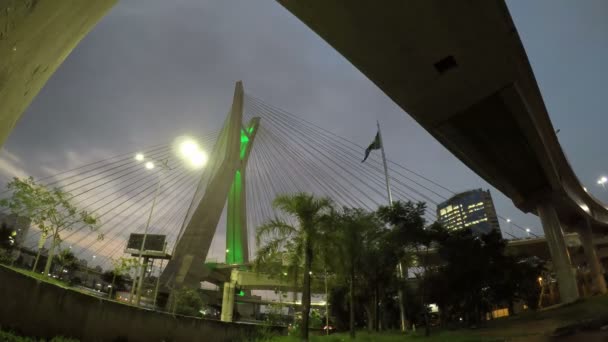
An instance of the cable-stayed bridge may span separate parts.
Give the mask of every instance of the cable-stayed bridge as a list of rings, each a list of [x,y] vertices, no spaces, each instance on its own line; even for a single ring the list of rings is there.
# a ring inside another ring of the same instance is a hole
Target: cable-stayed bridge
[[[255,251],[254,240],[255,228],[269,219],[280,215],[271,205],[276,195],[303,191],[329,197],[339,206],[358,207],[373,210],[387,203],[381,157],[373,153],[365,163],[361,163],[364,147],[251,95],[243,93],[242,122],[248,122],[254,118],[260,118],[255,140],[246,168],[246,213],[245,260],[253,259]],[[174,154],[172,143],[166,143],[108,158],[38,180],[52,187],[58,187],[70,193],[77,206],[99,216],[101,223],[99,233],[104,235],[103,241],[83,227],[76,225],[62,235],[62,248],[70,248],[77,257],[87,260],[90,265],[98,265],[105,269],[111,267],[111,260],[123,255],[127,239],[131,233],[142,233],[153,199],[159,172],[165,172],[148,234],[167,234],[168,250],[172,251],[207,189],[208,176],[205,172],[188,169]],[[392,191],[396,200],[427,202],[426,218],[429,223],[436,220],[436,205],[453,195],[454,191],[408,167],[388,160]],[[205,254],[205,258],[222,262],[230,259],[230,246],[218,240]],[[161,160],[169,157],[170,171],[163,171],[159,168],[148,170],[132,156],[141,151],[149,159]],[[207,132],[197,137],[200,143],[208,152],[217,147],[221,132]],[[225,198],[222,202],[222,215],[211,236],[215,239],[227,239]],[[24,246],[30,249],[37,250],[39,231],[33,229]],[[511,227],[525,233],[524,228],[511,221]],[[510,232],[502,231],[506,238],[513,237]]]

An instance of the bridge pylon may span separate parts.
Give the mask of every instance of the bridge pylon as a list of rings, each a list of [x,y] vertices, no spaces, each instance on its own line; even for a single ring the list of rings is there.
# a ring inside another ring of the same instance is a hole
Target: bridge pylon
[[[249,261],[246,207],[246,166],[259,126],[260,118],[254,118],[243,126],[243,100],[244,94],[242,81],[236,83],[232,105],[200,181],[191,206],[186,217],[172,257],[161,276],[161,282],[170,288],[176,289],[185,286],[198,286],[202,280],[207,279],[212,271],[204,264],[224,208],[227,203],[226,264],[243,264]]]

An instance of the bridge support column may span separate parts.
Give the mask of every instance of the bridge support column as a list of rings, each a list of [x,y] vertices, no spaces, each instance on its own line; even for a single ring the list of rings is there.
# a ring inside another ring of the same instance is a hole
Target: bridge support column
[[[222,302],[221,321],[228,322],[232,322],[233,318],[235,290],[236,286],[235,282],[231,281],[229,282],[225,282],[223,292]]]
[[[542,223],[546,239],[552,259],[553,269],[557,276],[559,291],[562,303],[567,303],[572,302],[579,298],[578,288],[574,269],[572,268],[569,253],[563,236],[563,232],[560,223],[556,210],[550,202],[546,201],[538,205],[537,210]]]
[[[587,219],[586,223],[581,226],[578,231],[583,248],[587,264],[590,271],[595,293],[601,294],[605,294],[607,291],[606,283],[602,271],[593,240],[593,236],[591,223],[589,219]]]

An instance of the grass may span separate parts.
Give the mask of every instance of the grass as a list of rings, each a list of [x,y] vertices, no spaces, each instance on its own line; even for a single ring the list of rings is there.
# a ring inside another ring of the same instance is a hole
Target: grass
[[[373,334],[361,331],[357,333],[357,338],[353,341],[370,342],[391,342],[396,341],[423,342],[441,342],[446,341],[461,342],[518,341],[543,340],[551,334],[558,328],[592,320],[604,319],[608,321],[608,295],[582,299],[572,304],[557,308],[538,312],[529,312],[516,316],[494,320],[487,323],[478,329],[463,329],[450,331],[434,328],[430,337],[426,338],[420,330],[416,333],[403,335],[398,332],[388,332]],[[347,333],[341,333],[328,336],[311,336],[310,342],[332,342],[351,341]],[[286,336],[284,337],[276,337],[270,340],[274,342],[295,342],[300,340],[296,337]]]
[[[445,341],[454,342],[483,342],[496,341],[496,338],[479,336],[473,336],[465,331],[447,331],[435,332],[428,338],[418,332],[413,334],[411,333],[404,335],[397,332],[373,333],[371,334],[363,331],[357,332],[355,342],[401,342],[405,341],[418,342],[441,342]],[[327,336],[310,336],[310,342],[347,342],[352,341],[347,333],[340,333]],[[273,342],[300,342],[299,337],[293,336],[284,336],[282,337],[277,337],[271,340]]]
[[[43,274],[32,271],[19,268],[10,266],[4,266],[14,271],[36,279],[42,281],[58,286],[64,288],[70,288],[67,284],[66,282],[47,276]]]
[[[49,342],[79,342],[78,340],[61,337],[55,337],[49,340],[33,338],[20,336],[10,332],[0,330],[0,341],[5,342],[44,342],[48,341]]]

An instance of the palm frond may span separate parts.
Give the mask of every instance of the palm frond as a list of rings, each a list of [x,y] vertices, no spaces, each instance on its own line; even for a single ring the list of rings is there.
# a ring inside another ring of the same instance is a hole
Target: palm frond
[[[297,229],[283,221],[278,218],[274,218],[261,226],[258,227],[256,231],[256,243],[259,247],[263,239],[268,238],[275,238],[288,239],[297,233]]]

